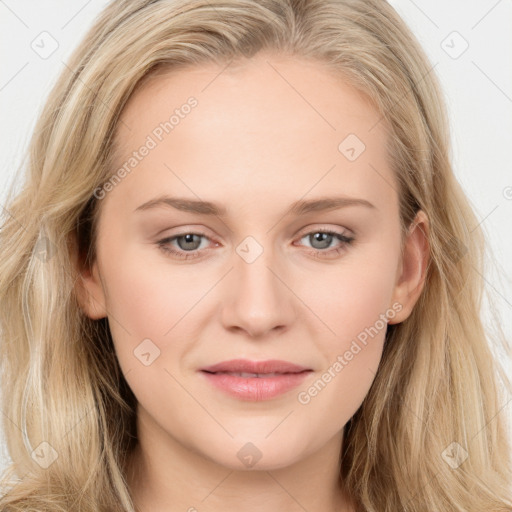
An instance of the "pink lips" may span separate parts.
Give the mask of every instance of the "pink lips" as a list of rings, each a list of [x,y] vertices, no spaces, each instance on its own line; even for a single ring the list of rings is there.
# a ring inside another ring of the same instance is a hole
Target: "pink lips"
[[[236,398],[253,401],[267,400],[290,390],[299,385],[312,370],[308,368],[280,360],[254,361],[239,359],[226,361],[201,369],[201,373],[206,377],[211,384]]]

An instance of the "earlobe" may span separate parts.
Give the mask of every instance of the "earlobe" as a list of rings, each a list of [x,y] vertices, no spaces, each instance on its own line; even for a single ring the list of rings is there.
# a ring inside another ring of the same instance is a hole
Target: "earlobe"
[[[78,277],[75,283],[75,291],[77,299],[81,308],[88,317],[95,320],[103,318],[107,316],[105,302],[105,297],[104,292],[100,278],[98,268],[96,263],[89,269],[83,269],[78,273]]]
[[[394,290],[392,304],[398,303],[403,307],[400,311],[393,319],[388,322],[390,324],[399,323],[408,318],[422,291],[425,284],[426,274],[429,258],[429,244],[428,239],[429,227],[428,218],[421,209],[417,214],[409,229],[404,245],[403,256],[401,260],[397,274],[397,279]]]

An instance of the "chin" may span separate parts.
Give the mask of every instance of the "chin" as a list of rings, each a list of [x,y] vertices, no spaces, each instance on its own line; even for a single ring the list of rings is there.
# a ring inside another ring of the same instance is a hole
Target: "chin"
[[[231,440],[230,444],[222,443],[215,444],[220,448],[216,453],[205,453],[206,456],[216,463],[232,470],[263,471],[280,469],[292,465],[300,460],[299,445],[296,447],[289,443],[285,443],[281,440],[276,439],[272,442],[262,436],[260,441],[256,440],[253,436],[252,440],[239,441]]]

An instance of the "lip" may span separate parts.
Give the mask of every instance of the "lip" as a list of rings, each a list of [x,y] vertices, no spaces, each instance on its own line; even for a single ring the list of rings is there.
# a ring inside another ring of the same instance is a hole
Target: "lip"
[[[245,359],[234,359],[232,360],[224,361],[214,365],[203,368],[200,370],[214,373],[217,372],[235,372],[258,373],[298,373],[306,370],[310,370],[310,368],[305,367],[282,360],[275,360],[253,361]]]
[[[236,398],[251,401],[259,401],[271,399],[296,387],[311,373],[312,369],[281,360],[252,361],[241,359],[234,359],[203,368],[199,371],[213,386]],[[259,374],[252,376],[248,376],[232,375],[234,373]]]

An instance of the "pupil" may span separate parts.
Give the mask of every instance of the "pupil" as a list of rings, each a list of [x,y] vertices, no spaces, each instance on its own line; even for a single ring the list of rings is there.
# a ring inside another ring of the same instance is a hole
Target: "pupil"
[[[325,248],[329,246],[333,235],[327,233],[319,232],[313,235],[316,241],[323,243],[320,248]]]
[[[194,240],[195,234],[186,234],[178,238],[178,243],[181,249],[195,249],[198,247],[194,247]],[[185,242],[184,244],[183,244],[179,242],[184,238]],[[192,244],[192,248],[190,245],[188,244]]]

